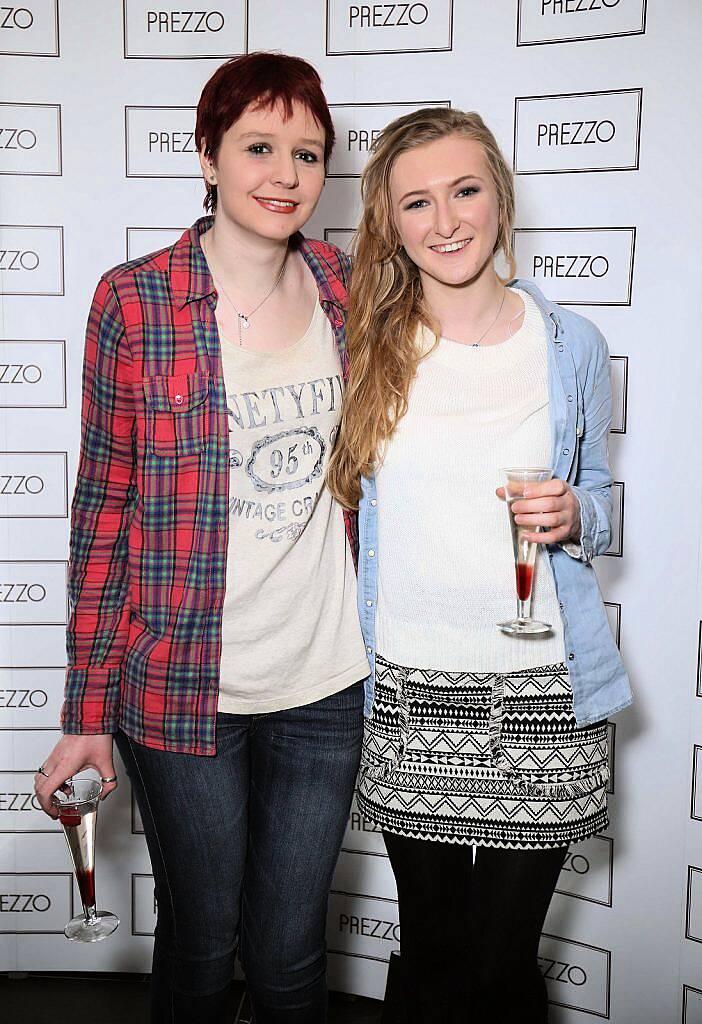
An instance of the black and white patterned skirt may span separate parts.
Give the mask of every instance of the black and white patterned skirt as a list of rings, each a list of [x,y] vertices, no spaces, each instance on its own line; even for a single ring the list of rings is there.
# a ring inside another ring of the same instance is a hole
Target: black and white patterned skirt
[[[569,845],[607,828],[606,789],[608,777],[607,721],[578,729],[573,712],[572,692],[565,664],[549,665],[508,674],[430,671],[404,667],[376,658],[376,686],[372,714],[366,723],[357,799],[363,815],[384,830],[415,838],[515,849],[535,849]]]

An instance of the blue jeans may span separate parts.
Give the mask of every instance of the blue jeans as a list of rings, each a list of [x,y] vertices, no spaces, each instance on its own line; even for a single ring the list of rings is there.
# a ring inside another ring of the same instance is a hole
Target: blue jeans
[[[363,691],[361,682],[307,706],[264,715],[217,715],[217,755],[212,757],[166,752],[140,745],[121,732],[115,738],[140,808],[154,873],[158,911],[154,948],[151,1003],[151,1024],[229,1024],[233,1020],[232,985],[237,948],[245,971],[256,1024],[323,1024],[327,1014],[325,933],[328,893],[346,825],[359,762],[363,728]]]

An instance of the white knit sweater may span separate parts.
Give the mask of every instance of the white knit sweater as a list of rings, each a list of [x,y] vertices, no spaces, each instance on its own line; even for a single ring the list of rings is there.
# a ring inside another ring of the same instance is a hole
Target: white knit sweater
[[[406,666],[454,671],[513,671],[563,661],[564,653],[562,627],[553,578],[544,553],[537,556],[531,615],[554,626],[550,634],[527,638],[506,636],[495,625],[517,614],[514,561],[506,506],[495,496],[495,488],[503,483],[501,468],[508,466],[538,466],[551,464],[546,330],[540,312],[528,293],[519,291],[525,305],[524,325],[509,339],[498,345],[473,347],[442,338],[437,348],[421,361],[410,394],[409,407],[387,447],[377,474],[379,533],[377,651],[388,659]],[[430,348],[433,338],[424,330],[421,345]]]

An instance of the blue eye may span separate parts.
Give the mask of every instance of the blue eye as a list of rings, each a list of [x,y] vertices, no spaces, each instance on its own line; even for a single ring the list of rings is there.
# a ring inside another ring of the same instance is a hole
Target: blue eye
[[[418,209],[422,208],[422,204],[426,205],[426,200],[422,199],[417,200],[412,202],[408,204],[405,208],[407,210],[414,209]]]
[[[319,162],[317,155],[309,151],[302,151],[295,155],[304,162],[310,164]]]
[[[249,146],[246,150],[257,155],[262,155],[264,151],[270,152],[270,148],[267,144],[261,143],[257,143]]]
[[[480,192],[479,188],[475,186],[468,186],[458,191],[458,197],[471,195],[476,194]]]

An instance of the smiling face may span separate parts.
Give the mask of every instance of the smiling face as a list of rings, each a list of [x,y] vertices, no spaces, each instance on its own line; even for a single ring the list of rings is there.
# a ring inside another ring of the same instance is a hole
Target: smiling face
[[[395,162],[389,178],[394,224],[407,255],[419,269],[420,275],[446,285],[462,285],[477,279],[483,272],[492,270],[493,255],[500,225],[498,196],[482,145],[478,142],[459,134],[454,134],[401,153]]]
[[[292,115],[287,121],[279,105],[271,109],[248,107],[237,121],[225,132],[214,160],[204,155],[204,145],[201,151],[200,160],[206,180],[217,185],[217,217],[223,217],[247,232],[272,240],[287,238],[302,227],[311,216],[319,199],[324,182],[324,132],[307,107],[294,102]]]

